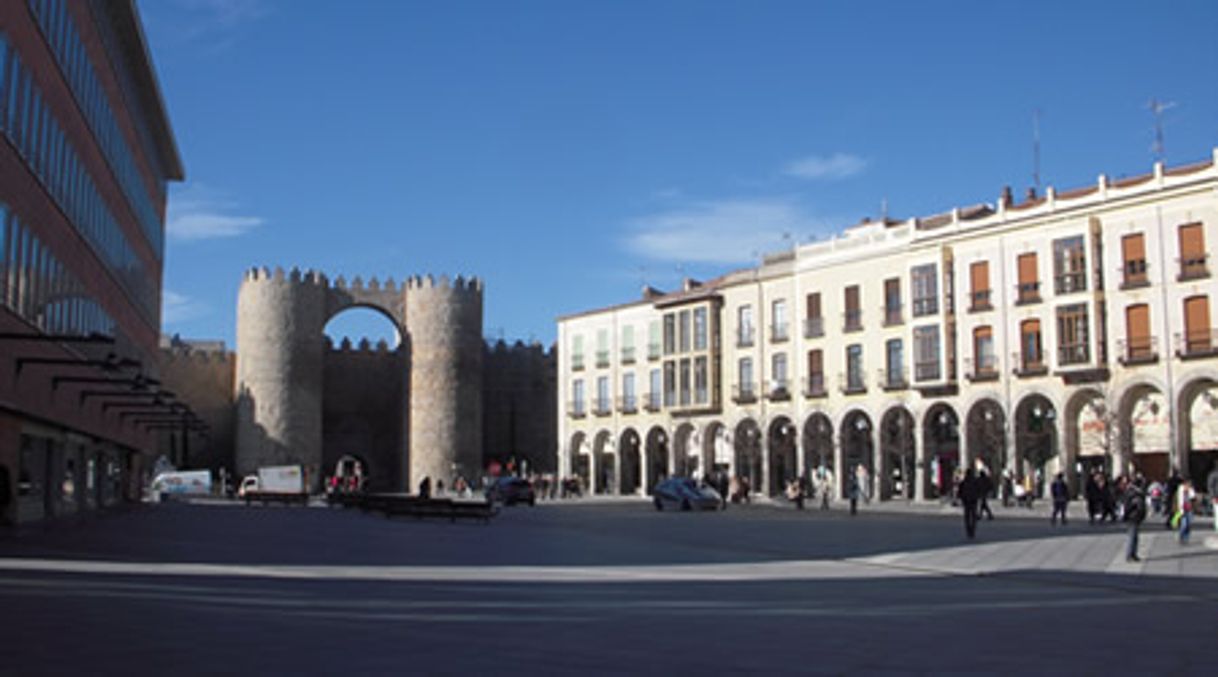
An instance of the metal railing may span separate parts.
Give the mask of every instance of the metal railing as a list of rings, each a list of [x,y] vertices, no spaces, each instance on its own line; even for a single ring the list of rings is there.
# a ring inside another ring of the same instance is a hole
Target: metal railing
[[[738,329],[737,334],[737,347],[753,347],[755,340],[755,329],[751,326],[743,326]]]
[[[1152,363],[1158,360],[1158,337],[1136,337],[1116,340],[1118,359],[1123,365],[1132,365]]]
[[[757,401],[758,397],[757,393],[756,384],[752,383],[742,383],[733,386],[733,401],[738,403],[753,402]]]
[[[866,392],[866,381],[864,371],[860,370],[843,372],[839,373],[839,388],[843,394],[854,394]]]
[[[785,322],[772,324],[770,328],[770,334],[771,342],[783,342],[789,340],[789,325]]]
[[[661,355],[661,345],[658,343],[648,343],[648,360],[653,361],[660,359]]]
[[[1090,363],[1090,352],[1087,343],[1079,343],[1073,344],[1062,345],[1058,347],[1058,364],[1065,366],[1071,366]]]
[[[571,356],[571,368],[576,371],[584,369],[584,359],[582,354],[576,354]]]
[[[1207,356],[1218,354],[1218,348],[1215,344],[1215,336],[1218,336],[1218,329],[1208,328],[1201,329],[1191,329],[1184,332],[1175,334],[1176,350],[1178,356],[1185,358]]]
[[[916,362],[914,366],[915,380],[919,382],[928,381],[936,381],[942,378],[942,370],[940,362],[937,359],[932,361],[924,361]]]
[[[1015,288],[1016,294],[1016,305],[1024,304],[1039,303],[1041,300],[1039,288],[1041,287],[1037,280],[1032,282],[1026,282],[1017,284]]]
[[[938,297],[929,297],[913,298],[913,316],[918,317],[929,315],[933,315],[938,313]]]
[[[1065,273],[1055,276],[1055,294],[1067,294],[1086,290],[1086,279],[1085,272],[1081,271]]]
[[[772,381],[763,382],[763,389],[766,395],[769,400],[788,400],[791,396],[787,379],[776,379]]]
[[[994,309],[991,302],[992,291],[988,289],[971,292],[970,299],[971,299],[970,312],[981,312]]]
[[[824,377],[823,373],[815,373],[805,378],[803,382],[804,384],[803,393],[806,398],[824,397],[827,393],[825,389]]]
[[[569,416],[576,418],[581,418],[587,415],[585,404],[583,400],[575,400],[569,402],[567,408]]]
[[[624,364],[631,364],[635,362],[635,349],[633,346],[621,347],[621,362]]]
[[[1014,351],[1011,356],[1012,364],[1016,365],[1015,370],[1015,374],[1022,377],[1037,376],[1046,374],[1048,370],[1043,360],[1043,355],[1038,354],[1034,355],[1025,355],[1018,351]]]
[[[1209,277],[1207,262],[1208,258],[1208,254],[1200,254],[1200,255],[1184,258],[1178,258],[1180,269],[1178,277],[1178,281],[1183,281]]]
[[[882,368],[878,370],[878,382],[884,390],[896,390],[909,388],[908,371],[904,366],[892,369]]]
[[[857,309],[853,310],[848,310],[843,312],[843,332],[854,332],[862,330],[861,310]]]
[[[644,402],[644,407],[647,412],[657,412],[661,410],[661,394],[657,392],[650,392],[645,395]]]
[[[1144,259],[1131,259],[1124,262],[1120,270],[1123,276],[1121,288],[1132,288],[1144,286],[1149,284],[1147,273],[1147,261]]]
[[[968,379],[972,381],[978,381],[993,380],[999,378],[999,363],[996,355],[990,354],[964,358],[963,363]]]
[[[804,338],[816,338],[824,335],[823,321],[823,317],[812,317],[804,319]]]
[[[887,327],[900,325],[904,323],[903,312],[903,306],[898,303],[891,305],[886,305],[882,307],[883,326]]]

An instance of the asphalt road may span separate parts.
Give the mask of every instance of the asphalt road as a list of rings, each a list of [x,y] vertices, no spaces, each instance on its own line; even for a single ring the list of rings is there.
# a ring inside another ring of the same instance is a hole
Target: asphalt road
[[[25,532],[0,540],[0,605],[6,617],[0,636],[4,674],[458,674],[778,672],[942,674],[947,673],[1212,674],[1218,662],[1218,554],[1197,542],[1185,549],[1148,528],[1146,558],[1182,575],[1116,571],[1109,563],[1123,540],[1118,529],[1080,525],[1054,530],[1038,519],[983,522],[977,542],[966,542],[959,519],[921,515],[797,512],[757,506],[705,514],[655,513],[645,502],[508,508],[489,525],[393,519],[320,508],[163,505],[99,518],[77,525]]]

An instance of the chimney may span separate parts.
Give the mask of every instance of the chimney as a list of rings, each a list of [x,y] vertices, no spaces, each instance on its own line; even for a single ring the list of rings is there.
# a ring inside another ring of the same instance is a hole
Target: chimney
[[[1001,192],[1000,199],[1000,203],[1004,208],[1013,205],[1013,196],[1011,187],[1008,185],[1004,185]]]
[[[1025,201],[1029,202],[1037,200],[1037,192],[1035,187],[1028,187],[1025,199]]]

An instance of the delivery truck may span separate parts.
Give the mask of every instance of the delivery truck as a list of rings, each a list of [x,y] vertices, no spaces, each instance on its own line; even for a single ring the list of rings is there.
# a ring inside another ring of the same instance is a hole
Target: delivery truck
[[[303,467],[299,465],[259,467],[256,474],[247,475],[243,480],[238,491],[238,496],[244,499],[247,505],[255,501],[262,502],[307,503],[308,493]]]
[[[153,501],[163,500],[177,496],[203,496],[210,495],[212,491],[212,479],[210,470],[196,470],[192,471],[173,471],[160,473],[153,480],[149,489],[149,495]]]

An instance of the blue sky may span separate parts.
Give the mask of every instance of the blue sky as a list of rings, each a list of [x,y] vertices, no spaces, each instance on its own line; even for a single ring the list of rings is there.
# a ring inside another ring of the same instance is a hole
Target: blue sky
[[[924,215],[995,198],[1004,184],[1020,193],[1032,183],[1032,111],[1040,110],[1041,184],[1068,187],[1150,170],[1154,120],[1146,105],[1153,98],[1175,104],[1162,114],[1168,164],[1204,159],[1218,143],[1218,2],[681,2],[453,2],[257,0],[138,0],[188,178],[171,192],[165,277],[165,332],[234,342],[236,294],[242,271],[253,266],[311,267],[335,276],[477,275],[486,282],[484,327],[487,337],[553,342],[556,316],[636,299],[643,283],[670,289],[684,276],[703,278],[755,263],[757,254],[826,236],[887,207],[891,216]],[[343,315],[330,328],[337,335],[383,335],[384,321]]]

